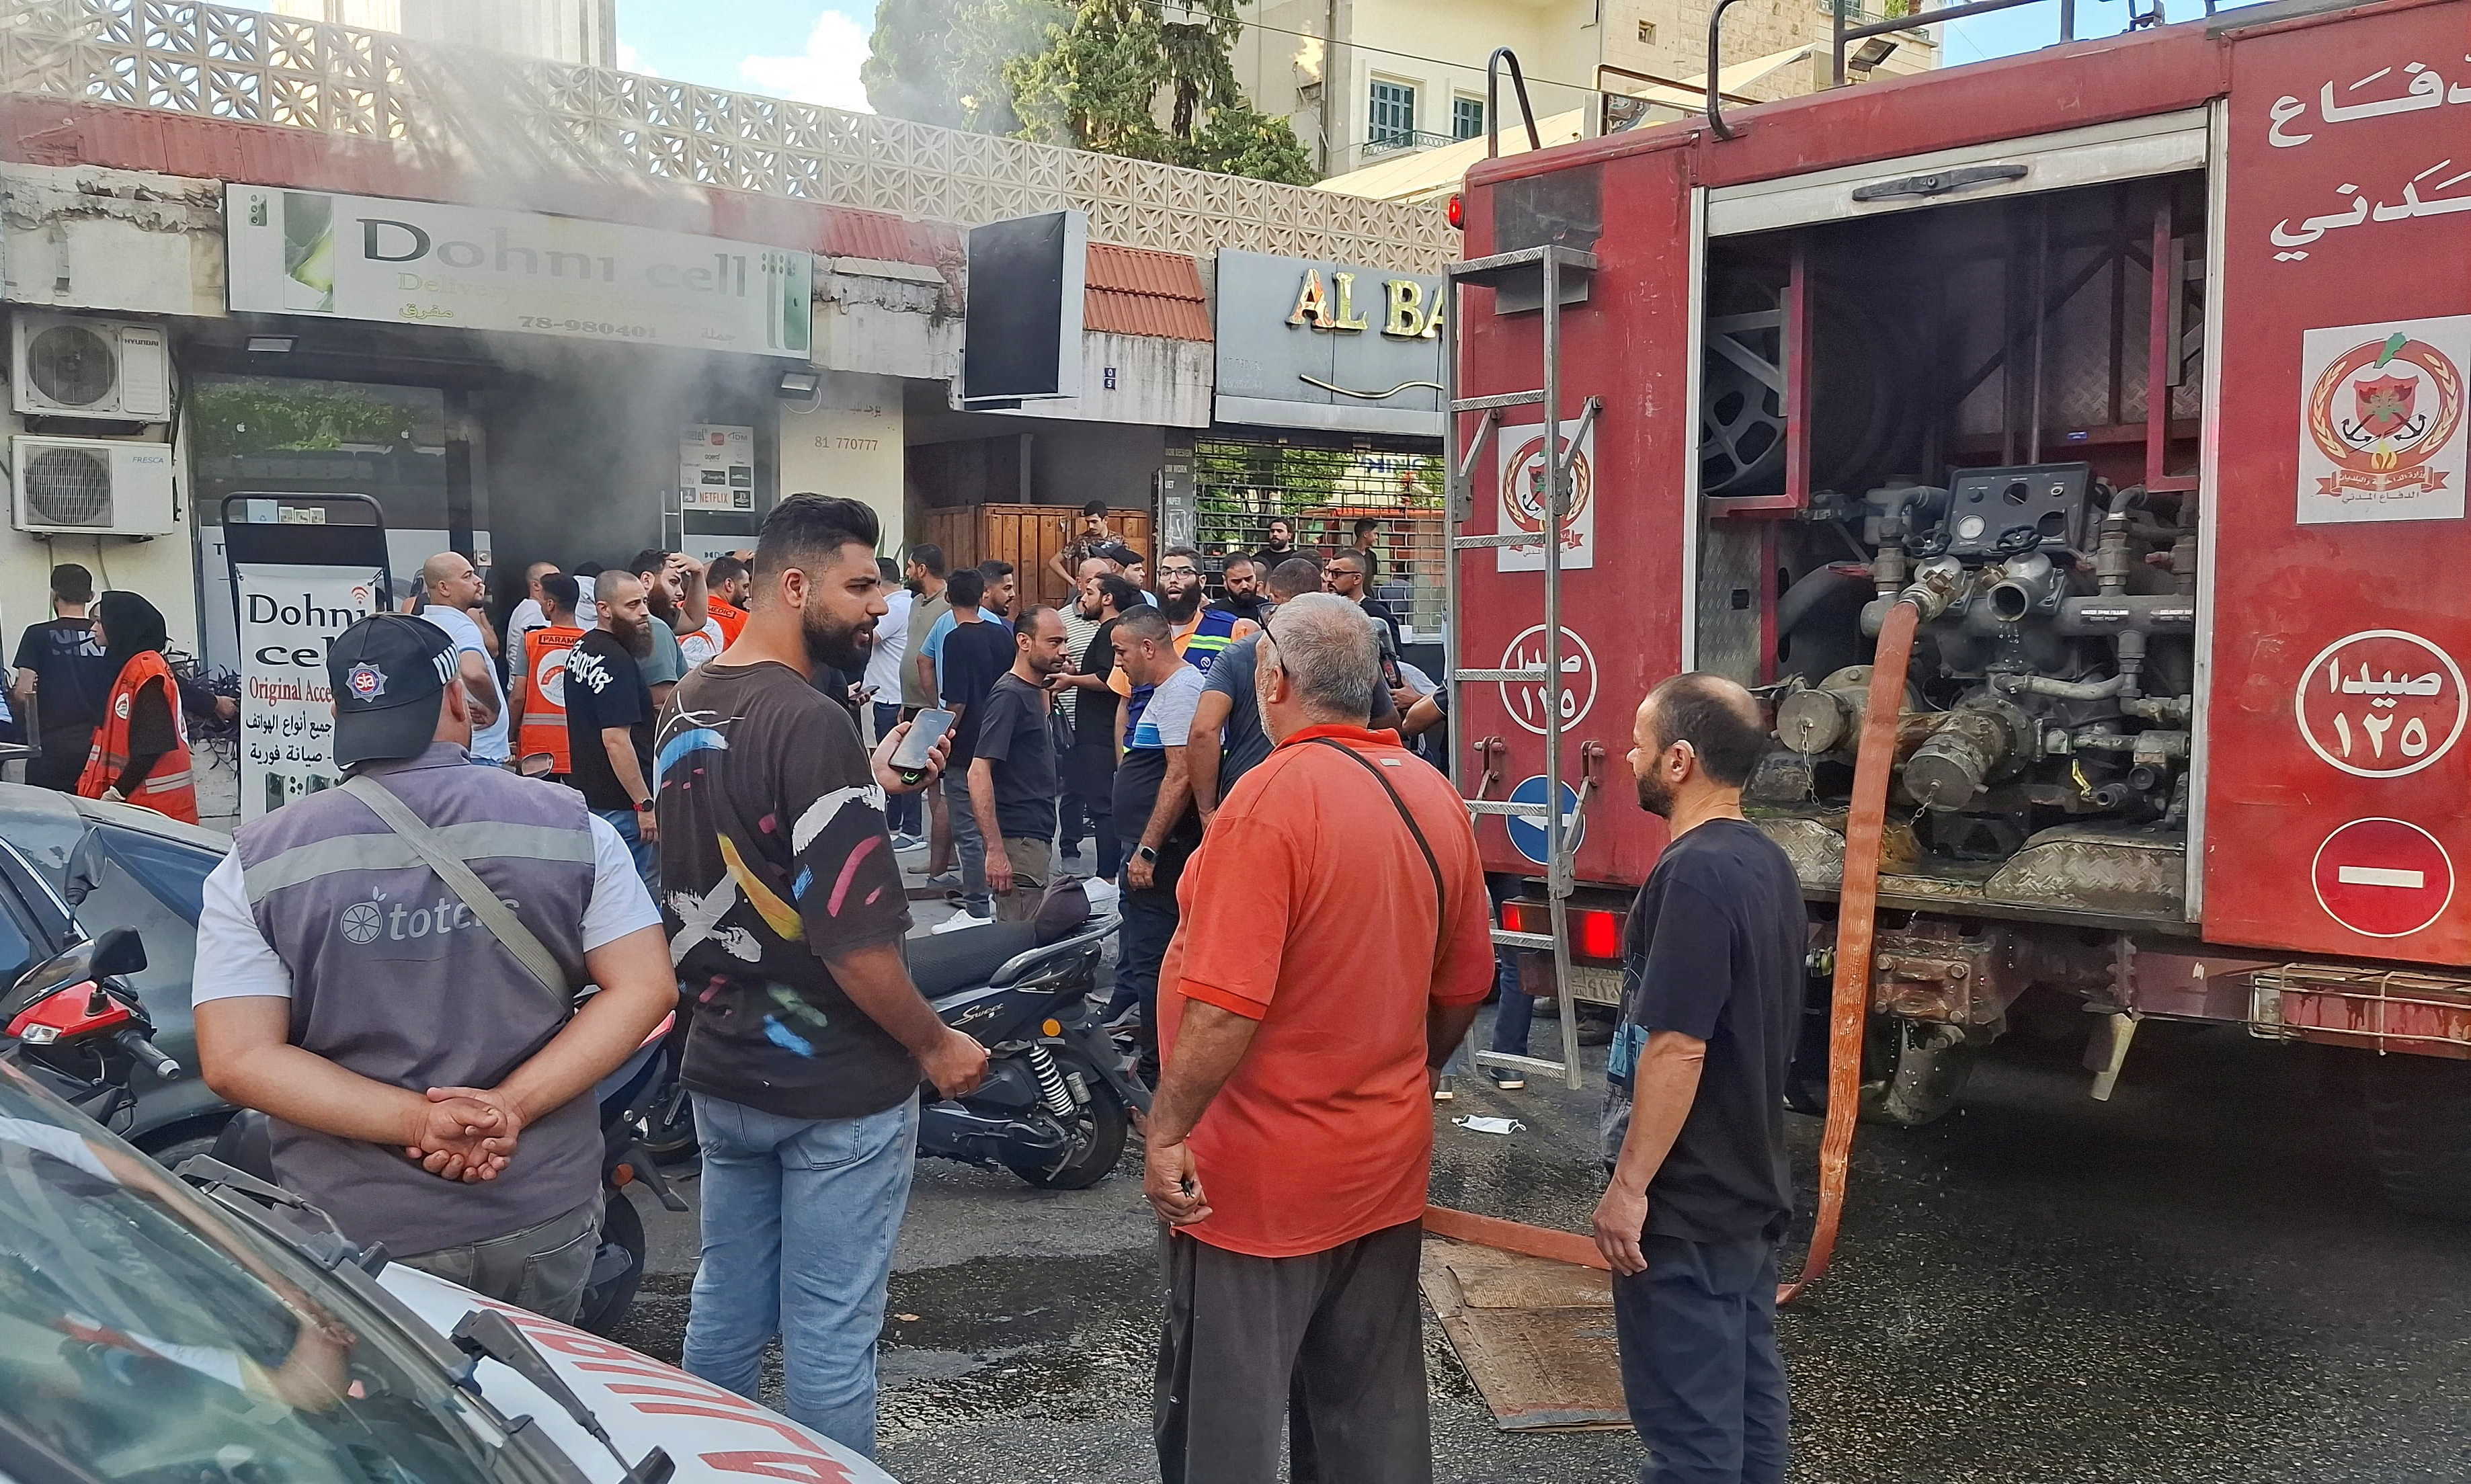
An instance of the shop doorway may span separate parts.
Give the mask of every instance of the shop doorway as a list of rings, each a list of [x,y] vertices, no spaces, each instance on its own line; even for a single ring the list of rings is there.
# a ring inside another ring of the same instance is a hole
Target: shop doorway
[[[1198,543],[1212,573],[1230,553],[1252,554],[1268,545],[1272,518],[1291,521],[1296,545],[1315,560],[1353,544],[1354,523],[1367,517],[1381,522],[1374,539],[1381,569],[1371,590],[1400,615],[1414,640],[1439,639],[1444,620],[1444,469],[1438,453],[1302,446],[1281,441],[1212,436],[1195,441],[1193,455]]]

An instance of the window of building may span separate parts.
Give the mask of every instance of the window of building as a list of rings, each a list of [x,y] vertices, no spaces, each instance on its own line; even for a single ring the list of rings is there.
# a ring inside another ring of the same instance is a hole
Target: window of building
[[[1375,149],[1410,148],[1415,142],[1416,119],[1416,90],[1412,85],[1376,79],[1371,85],[1368,144]]]
[[[1486,130],[1485,102],[1481,99],[1466,97],[1454,98],[1452,119],[1453,138],[1461,140],[1480,137]]]

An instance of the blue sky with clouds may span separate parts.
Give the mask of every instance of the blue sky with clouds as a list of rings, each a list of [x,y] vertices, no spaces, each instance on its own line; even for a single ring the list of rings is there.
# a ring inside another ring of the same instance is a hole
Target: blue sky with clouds
[[[710,86],[745,90],[860,110],[867,107],[858,75],[873,25],[874,0],[619,0],[620,65]],[[2034,4],[1947,26],[1942,62],[1951,65],[2029,50],[2057,39],[2058,6]],[[2114,34],[2125,27],[2127,0],[2077,0],[2079,34],[2088,36]],[[2171,20],[2195,19],[2202,13],[2202,0],[2166,0]]]
[[[867,108],[858,68],[867,53],[875,8],[871,0],[618,0],[620,66],[710,86],[748,91],[860,110]]]

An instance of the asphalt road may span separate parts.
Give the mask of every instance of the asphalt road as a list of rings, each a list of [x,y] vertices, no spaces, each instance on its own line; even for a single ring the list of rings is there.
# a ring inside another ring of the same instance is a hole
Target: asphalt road
[[[2471,1479],[2471,1236],[2389,1213],[2364,1162],[2361,1116],[2342,1053],[2260,1044],[2231,1030],[2146,1025],[2113,1101],[2092,1103],[2072,1046],[2010,1039],[1992,1048],[1957,1114],[1923,1131],[1863,1128],[1856,1146],[1847,1225],[1832,1276],[1779,1325],[1794,1391],[1797,1484],[1868,1480],[2074,1484],[2128,1480],[2297,1484]],[[904,1481],[1133,1481],[1156,1478],[1145,1430],[1156,1317],[1151,1238],[1132,1152],[1117,1177],[1087,1192],[1050,1195],[1002,1173],[924,1163],[900,1245],[883,1349],[882,1462]],[[1439,1125],[1434,1201],[1575,1231],[1593,1205],[1588,1145],[1598,1087],[1501,1093],[1464,1085]],[[1427,1330],[1439,1479],[1459,1484],[1634,1480],[1636,1444],[1627,1432],[1519,1438],[1499,1433],[1435,1328]],[[692,1219],[653,1213],[657,1271],[624,1339],[674,1359],[693,1260]],[[1466,1112],[1512,1113],[1529,1125],[1508,1139],[1472,1134],[1445,1121]],[[1795,1155],[1814,1168],[1817,1120],[1793,1119]]]

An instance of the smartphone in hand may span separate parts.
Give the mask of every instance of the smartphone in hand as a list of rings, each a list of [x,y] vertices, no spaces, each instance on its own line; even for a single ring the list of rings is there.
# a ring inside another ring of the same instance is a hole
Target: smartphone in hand
[[[923,779],[934,746],[950,730],[955,721],[955,714],[948,710],[929,709],[920,712],[910,724],[910,729],[889,761],[891,766],[905,783],[914,785]]]

